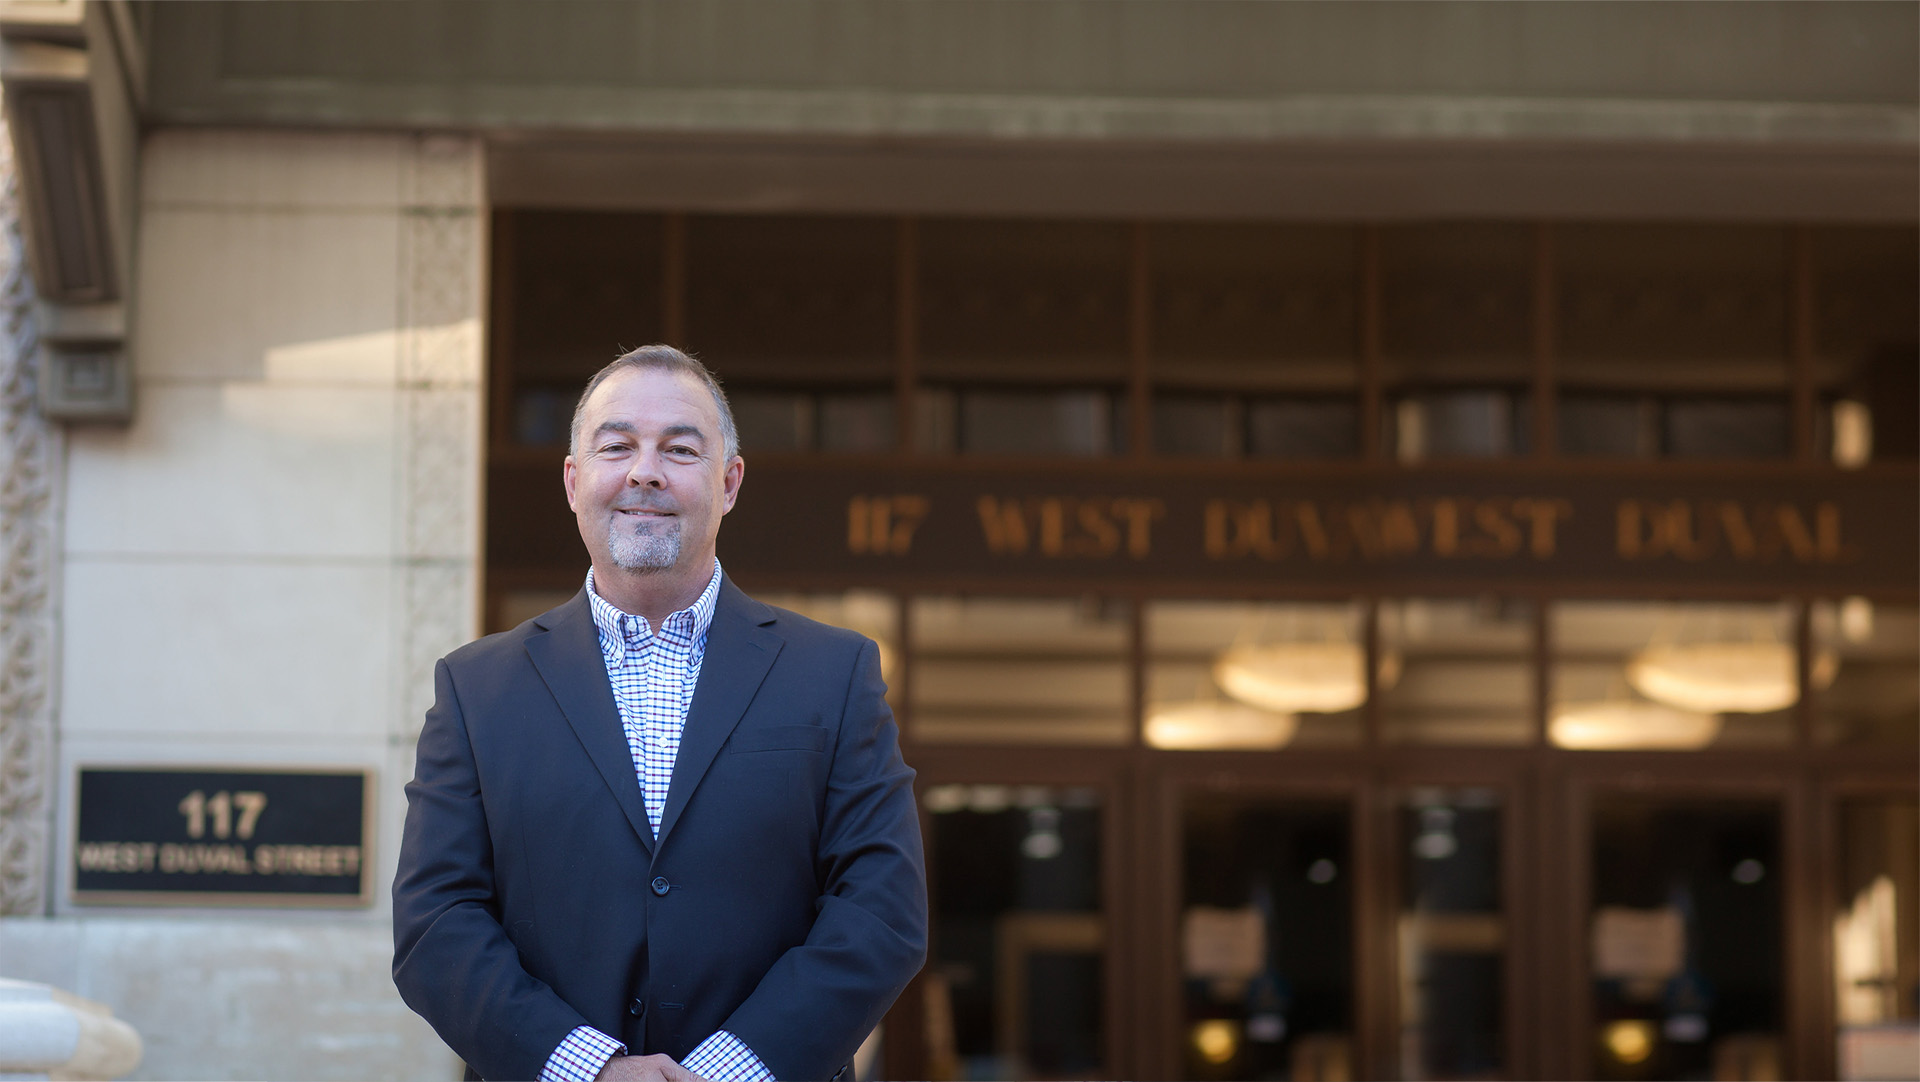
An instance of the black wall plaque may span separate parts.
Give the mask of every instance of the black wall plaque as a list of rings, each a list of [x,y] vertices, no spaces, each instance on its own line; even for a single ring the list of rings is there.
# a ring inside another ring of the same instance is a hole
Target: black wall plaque
[[[372,792],[367,772],[275,770],[168,770],[83,767],[78,773],[76,830],[70,865],[74,901],[134,904],[366,904],[369,899],[368,795]]]

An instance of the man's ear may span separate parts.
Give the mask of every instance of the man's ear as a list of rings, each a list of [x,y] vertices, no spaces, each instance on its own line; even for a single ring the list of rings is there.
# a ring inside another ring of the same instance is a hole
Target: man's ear
[[[744,459],[736,454],[728,463],[723,474],[723,515],[731,511],[735,505],[744,477]]]
[[[573,456],[569,454],[563,461],[563,485],[568,506],[577,513],[575,502],[576,467]]]

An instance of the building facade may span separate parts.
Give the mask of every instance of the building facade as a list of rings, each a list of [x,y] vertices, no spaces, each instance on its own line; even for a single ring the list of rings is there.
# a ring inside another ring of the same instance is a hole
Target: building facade
[[[0,9],[15,192],[5,360],[6,465],[0,975],[45,981],[111,1005],[147,1042],[139,1077],[449,1077],[458,1064],[391,991],[386,893],[433,660],[570,596],[585,571],[556,483],[574,394],[618,348],[668,340],[704,357],[733,395],[749,470],[720,557],[749,592],[876,637],[919,788],[934,898],[933,956],[874,1041],[870,1078],[1899,1078],[1919,1067],[1920,431],[1917,18],[1906,4],[833,3],[140,5],[92,1]]]

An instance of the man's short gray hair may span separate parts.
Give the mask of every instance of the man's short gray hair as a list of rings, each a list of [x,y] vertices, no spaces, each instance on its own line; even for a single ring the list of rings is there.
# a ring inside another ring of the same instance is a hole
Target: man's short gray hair
[[[571,454],[578,455],[582,421],[587,402],[598,387],[615,373],[631,369],[671,370],[688,374],[704,384],[713,398],[718,412],[725,451],[725,462],[739,455],[738,433],[729,402],[717,379],[705,365],[692,356],[670,345],[652,344],[635,349],[620,356],[595,373],[588,382],[578,400],[572,417],[569,448]]]

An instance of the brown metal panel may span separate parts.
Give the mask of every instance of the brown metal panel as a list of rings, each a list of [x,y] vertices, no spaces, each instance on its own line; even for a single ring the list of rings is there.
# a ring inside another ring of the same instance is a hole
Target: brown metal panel
[[[1591,848],[1592,793],[1588,785],[1575,783],[1562,789],[1568,798],[1563,806],[1561,861],[1566,862],[1562,872],[1567,888],[1560,896],[1561,931],[1560,974],[1566,994],[1563,1001],[1557,1069],[1549,1076],[1575,1080],[1594,1077],[1590,1020],[1593,1012],[1590,959],[1586,934],[1588,906],[1592,891],[1590,863],[1585,858]]]
[[[678,346],[685,344],[687,327],[686,310],[686,215],[680,212],[672,212],[664,215],[662,253],[662,285],[661,306],[666,342]]]
[[[1535,962],[1532,972],[1540,1008],[1540,1026],[1535,1065],[1542,1079],[1574,1079],[1585,1077],[1576,1066],[1586,1064],[1584,985],[1578,983],[1585,975],[1584,937],[1578,933],[1585,923],[1576,900],[1585,896],[1587,869],[1579,847],[1581,815],[1567,788],[1565,771],[1556,757],[1540,756],[1541,766],[1533,779],[1540,822],[1535,832],[1534,869],[1528,884],[1534,892],[1536,914]]]
[[[1379,703],[1379,672],[1381,660],[1380,625],[1379,613],[1380,603],[1379,598],[1368,598],[1365,604],[1362,633],[1366,665],[1364,676],[1366,698],[1361,708],[1362,746],[1367,749],[1378,749],[1381,745],[1382,718]]]
[[[1082,588],[1119,584],[1130,594],[1148,582],[1158,596],[1177,596],[1199,582],[1223,588],[1421,592],[1597,589],[1604,596],[1803,591],[1824,595],[1912,590],[1920,575],[1911,558],[1920,541],[1913,468],[1752,472],[1703,466],[1632,472],[1438,466],[1417,471],[1382,465],[1313,470],[1205,470],[1172,462],[891,459],[872,456],[765,457],[756,461],[756,492],[737,506],[720,541],[721,557],[736,574],[843,576],[886,586],[935,577],[969,580],[977,591],[1022,581]],[[513,518],[515,550],[495,553],[495,561],[517,567],[577,560],[577,547],[563,518],[532,520]],[[496,482],[512,487],[505,474],[526,466],[495,460]],[[545,494],[550,477],[542,464],[528,478]],[[878,534],[870,528],[877,514],[894,524]],[[870,527],[849,534],[854,518]]]
[[[1147,675],[1151,660],[1146,639],[1145,614],[1145,601],[1136,598],[1129,601],[1128,657],[1131,668],[1128,691],[1130,716],[1129,746],[1136,749],[1144,748],[1144,720],[1147,692]]]
[[[1803,771],[1788,783],[1782,801],[1783,946],[1782,1065],[1787,1078],[1812,1080],[1836,1075],[1823,1074],[1817,1066],[1820,1048],[1830,1040],[1830,1031],[1823,1030],[1823,984],[1828,984],[1821,967],[1821,929],[1832,928],[1830,920],[1823,920],[1823,860],[1813,782]]]
[[[1163,861],[1154,846],[1154,813],[1140,744],[1145,697],[1146,652],[1143,602],[1130,599],[1128,633],[1130,734],[1120,788],[1124,803],[1109,820],[1112,828],[1107,869],[1110,928],[1118,930],[1108,954],[1108,1070],[1117,1077],[1140,1077],[1154,1060],[1154,1036],[1147,1021],[1155,1017],[1150,993],[1155,986],[1153,960],[1139,945],[1156,943],[1157,884],[1169,878]]]
[[[1535,868],[1540,815],[1535,789],[1530,782],[1537,772],[1538,757],[1533,755],[1527,769],[1509,779],[1504,789],[1505,813],[1502,825],[1502,915],[1508,932],[1503,974],[1506,987],[1505,1011],[1507,1075],[1512,1078],[1542,1078],[1538,1055],[1542,1026],[1539,995],[1532,994],[1532,964],[1539,941],[1532,884],[1528,876]]]
[[[929,1078],[926,1033],[927,1020],[923,964],[922,972],[916,975],[883,1018],[884,1036],[882,1055],[884,1069],[888,1078]],[[930,815],[919,795],[925,788],[924,779],[916,782],[919,824],[924,848],[931,841]],[[934,930],[930,925],[926,965],[935,957]],[[926,871],[930,898],[935,871],[930,862]]]
[[[1134,910],[1137,897],[1133,881],[1136,867],[1127,843],[1133,833],[1130,773],[1122,770],[1107,788],[1108,802],[1101,822],[1102,832],[1101,905],[1106,931],[1103,958],[1104,984],[1102,994],[1103,1059],[1106,1071],[1115,1077],[1132,1077],[1136,1046],[1129,1021],[1133,1015],[1132,991],[1137,981],[1129,932],[1135,924]]]
[[[489,215],[488,326],[486,330],[487,367],[486,379],[487,422],[482,444],[493,458],[495,448],[509,444],[512,424],[512,345],[516,277],[513,272],[516,241],[515,217],[498,209]],[[487,529],[480,530],[478,561],[483,571],[482,630],[498,628],[497,608],[500,590],[492,575]],[[480,518],[484,524],[492,498],[491,485],[482,484]]]
[[[1174,1078],[1183,1072],[1183,1035],[1180,1031],[1180,966],[1179,949],[1175,933],[1181,905],[1181,884],[1169,869],[1176,867],[1180,858],[1181,817],[1175,788],[1163,771],[1171,764],[1162,756],[1149,766],[1163,768],[1147,775],[1153,778],[1153,802],[1148,812],[1153,831],[1152,852],[1158,857],[1150,877],[1156,886],[1151,895],[1156,904],[1147,943],[1151,945],[1151,976],[1158,979],[1147,1000],[1155,1014],[1150,1018],[1165,1020],[1150,1027],[1155,1038],[1154,1059],[1149,1061],[1150,1077]]]
[[[1793,706],[1794,744],[1801,749],[1811,749],[1817,738],[1814,730],[1815,698],[1812,687],[1811,672],[1813,643],[1812,630],[1812,604],[1807,598],[1797,600],[1794,629],[1796,681],[1800,693]]]
[[[891,700],[896,704],[896,720],[900,733],[903,756],[916,750],[912,712],[915,651],[910,616],[910,601],[906,593],[895,594],[895,630],[900,658],[897,670],[897,686]]]
[[[1151,371],[1152,319],[1152,282],[1149,226],[1144,223],[1136,223],[1131,227],[1130,244],[1129,303],[1129,348],[1130,360],[1128,384],[1129,420],[1129,457],[1140,461],[1154,456]]]
[[[1841,838],[1837,804],[1842,796],[1824,779],[1816,777],[1812,784],[1812,797],[1803,811],[1807,824],[1801,840],[1807,848],[1799,874],[1811,877],[1811,912],[1808,927],[1797,930],[1808,942],[1806,950],[1809,983],[1805,991],[1806,1032],[1795,1067],[1797,1077],[1812,1079],[1838,1078],[1837,1045],[1837,1012],[1832,975],[1835,962],[1832,937],[1822,931],[1832,928],[1839,908],[1837,853]]]
[[[516,256],[517,244],[517,217],[510,213],[495,210],[490,216],[490,255],[488,319],[488,423],[485,446],[491,448],[510,443],[512,428],[513,366],[511,352],[514,339],[514,302],[517,296]]]
[[[1790,236],[1788,267],[1788,342],[1791,403],[1791,445],[1793,457],[1803,462],[1817,462],[1821,455],[1815,441],[1815,414],[1817,406],[1815,382],[1816,320],[1812,226],[1802,224],[1794,228]]]
[[[1550,601],[1536,598],[1533,606],[1534,640],[1532,734],[1529,743],[1538,749],[1547,745],[1548,716],[1552,700],[1553,642],[1551,632],[1551,620]]]
[[[1360,365],[1362,458],[1368,461],[1379,461],[1385,459],[1382,354],[1383,310],[1381,292],[1380,228],[1370,223],[1360,233],[1359,288],[1360,295],[1358,336]]]
[[[1376,783],[1358,787],[1352,797],[1355,821],[1352,837],[1359,852],[1354,854],[1356,919],[1355,924],[1355,1069],[1359,1078],[1398,1077],[1399,1004],[1397,994],[1393,899],[1397,896],[1398,879],[1392,858],[1396,830],[1386,789]]]
[[[1092,785],[1113,788],[1128,759],[1125,749],[1045,746],[1010,748],[1002,746],[942,744],[916,743],[914,767],[925,785],[953,782],[989,782],[997,784],[1023,784]]]
[[[917,354],[918,224],[915,218],[903,217],[898,220],[895,277],[895,380],[897,433],[895,450],[898,455],[911,457],[917,453]]]
[[[1557,296],[1554,256],[1554,233],[1552,224],[1542,222],[1534,225],[1533,244],[1531,333],[1533,359],[1532,418],[1533,458],[1550,461],[1558,457],[1556,348],[1557,334],[1555,319]]]

